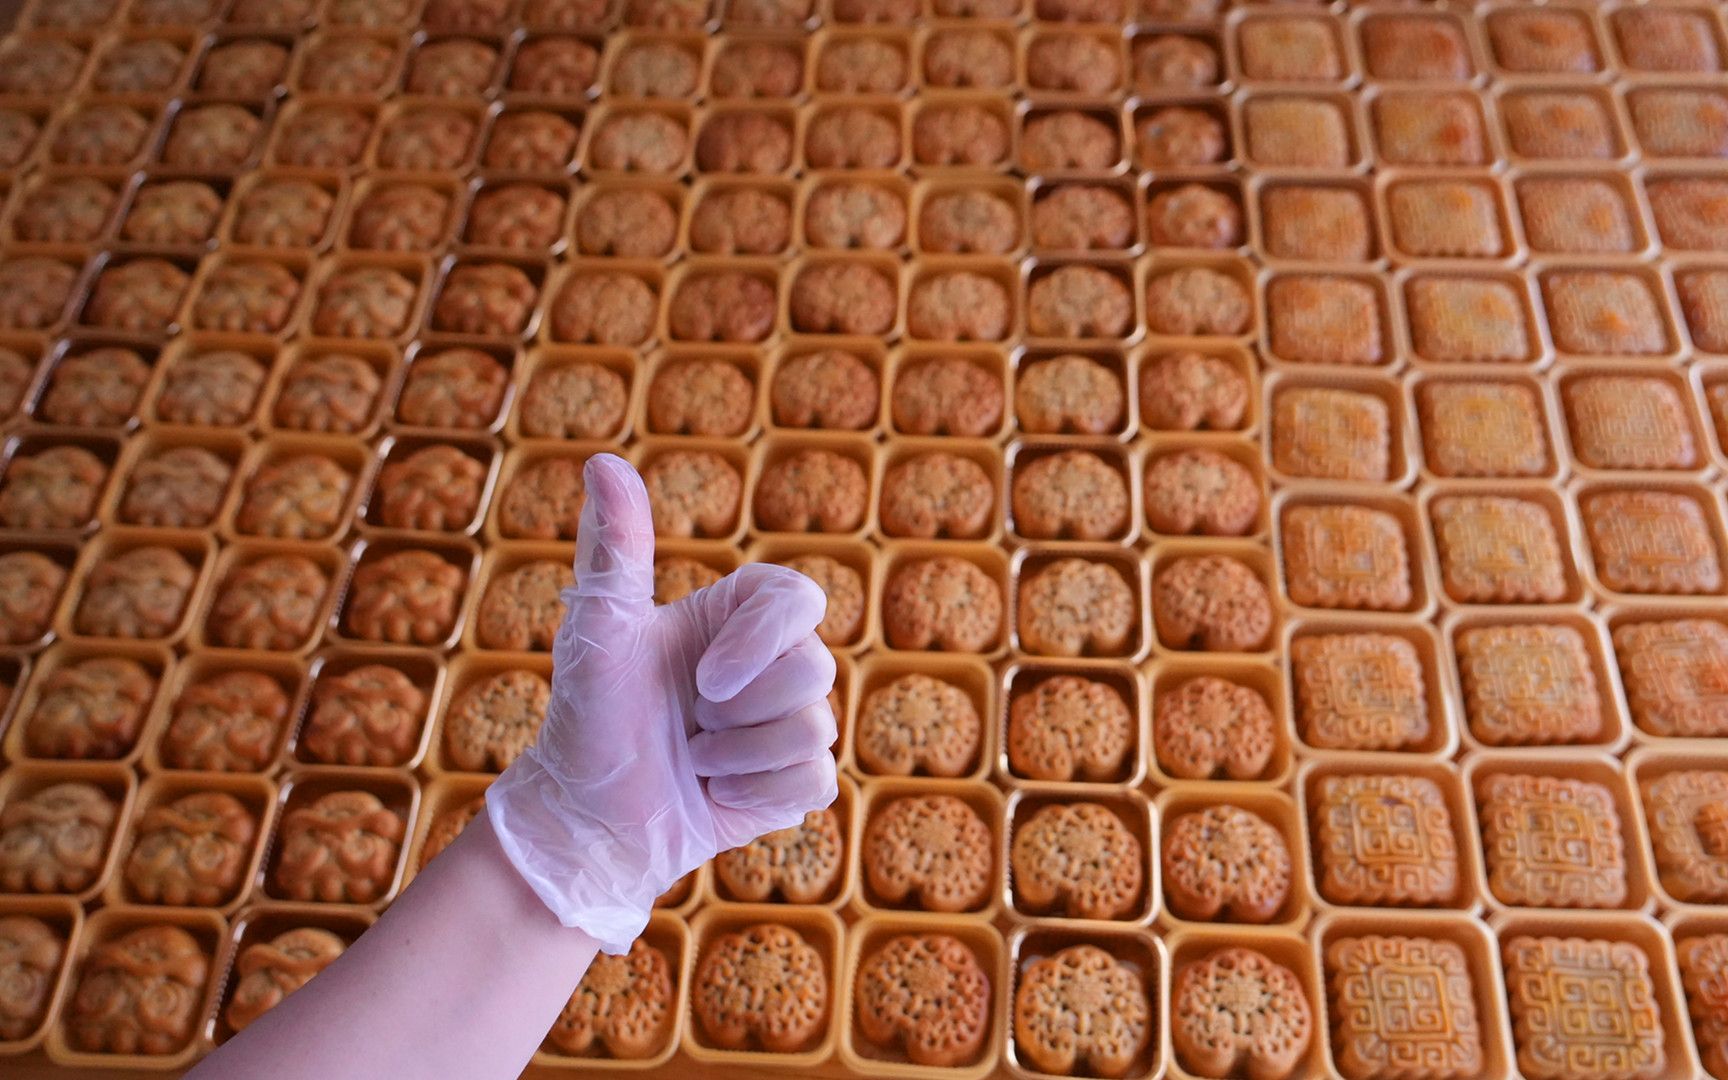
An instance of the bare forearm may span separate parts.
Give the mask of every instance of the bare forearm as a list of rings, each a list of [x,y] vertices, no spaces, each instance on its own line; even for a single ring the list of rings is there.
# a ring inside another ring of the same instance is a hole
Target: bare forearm
[[[583,932],[563,927],[506,860],[485,813],[481,813],[450,848],[436,858],[379,920],[332,966],[215,1053],[190,1075],[196,1080],[261,1077],[283,1080],[452,1076],[470,1078],[517,1077],[597,952],[597,944]]]

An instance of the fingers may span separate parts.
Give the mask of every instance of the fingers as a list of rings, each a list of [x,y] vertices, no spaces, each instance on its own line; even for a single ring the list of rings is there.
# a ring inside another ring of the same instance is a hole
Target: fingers
[[[697,688],[702,697],[716,702],[729,700],[797,642],[813,632],[826,614],[826,598],[820,587],[797,571],[769,564],[747,564],[702,593],[710,625],[718,627],[696,668]]]
[[[606,452],[589,457],[584,468],[585,501],[580,519],[574,568],[576,580],[573,608],[583,600],[621,601],[633,605],[652,605],[654,534],[647,491],[635,470],[621,458]]]
[[[691,761],[697,776],[714,777],[770,772],[830,754],[830,748],[837,738],[836,721],[826,701],[818,701],[786,715],[751,726],[727,730],[699,732],[690,738]]]
[[[835,762],[829,754],[774,771],[713,777],[708,782],[708,795],[719,806],[740,811],[794,810],[799,814],[830,805],[838,794]]]
[[[696,699],[695,714],[698,726],[705,731],[719,731],[756,724],[782,716],[825,697],[834,685],[836,666],[832,653],[812,633],[795,644],[786,653],[771,661],[765,669],[729,699],[717,702],[702,698]]]

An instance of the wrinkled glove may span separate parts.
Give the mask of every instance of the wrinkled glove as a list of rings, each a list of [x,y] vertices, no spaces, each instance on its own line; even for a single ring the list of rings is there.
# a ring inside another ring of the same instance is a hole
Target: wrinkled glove
[[[493,783],[486,796],[490,821],[510,861],[564,925],[584,929],[608,954],[623,954],[646,925],[655,898],[715,854],[800,822],[807,811],[829,805],[838,793],[832,746],[837,725],[825,698],[834,682],[835,661],[813,632],[825,613],[825,595],[811,580],[786,568],[754,563],[669,606],[653,604],[653,529],[646,489],[630,465],[614,455],[600,454],[585,463],[586,500],[580,520],[574,585],[563,592],[568,612],[554,642],[551,704],[536,742]]]

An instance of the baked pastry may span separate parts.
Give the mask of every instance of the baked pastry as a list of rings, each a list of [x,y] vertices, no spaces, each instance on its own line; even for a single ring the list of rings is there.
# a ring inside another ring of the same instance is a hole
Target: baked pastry
[[[1134,128],[1136,138],[1134,155],[1135,163],[1143,170],[1201,167],[1221,162],[1227,154],[1228,140],[1223,124],[1212,112],[1201,108],[1185,106],[1166,106],[1137,119]]]
[[[1009,199],[989,189],[968,187],[939,192],[924,200],[918,218],[918,245],[923,251],[949,254],[968,253],[1001,255],[1010,252],[1019,244],[1021,230],[1019,212]],[[888,243],[870,246],[889,247],[900,238],[897,232]],[[873,213],[872,218],[879,219],[881,215]]]
[[[906,318],[907,331],[912,337],[942,341],[997,341],[1007,336],[1012,306],[1007,290],[997,278],[970,269],[933,273],[914,282],[909,293]]]
[[[1232,336],[1242,334],[1251,327],[1253,316],[1251,295],[1238,279],[1230,274],[1207,267],[1186,267],[1156,274],[1148,281],[1145,297],[1145,322],[1150,333],[1167,336]]]
[[[891,107],[847,106],[815,109],[805,128],[804,157],[807,166],[814,169],[893,169],[902,157],[900,115]]]
[[[0,645],[29,645],[39,642],[47,632],[67,579],[67,572],[59,563],[37,551],[22,549],[0,554]]]
[[[233,350],[187,351],[168,362],[153,405],[154,415],[164,422],[200,426],[240,426],[252,415],[266,377],[265,366],[251,354]]]
[[[1010,851],[1011,880],[1017,905],[1031,909],[1031,913],[1052,912],[1072,918],[1117,919],[1131,916],[1141,903],[1147,852],[1117,813],[1100,803],[1076,802],[1043,805],[1015,828]]]
[[[59,322],[65,314],[79,271],[77,266],[64,260],[45,256],[11,256],[0,263],[0,328],[11,330],[41,330]]]
[[[960,798],[948,794],[898,797],[875,808],[867,821],[861,841],[862,866],[871,899],[877,903],[951,913],[978,910],[987,904],[996,872],[995,838],[978,811]]]
[[[1257,651],[1265,647],[1274,623],[1268,590],[1258,574],[1239,559],[1225,555],[1195,555],[1177,557],[1158,570],[1153,582],[1152,605],[1158,637],[1166,649],[1238,652]]]
[[[821,953],[794,928],[768,922],[719,935],[707,943],[697,963],[691,991],[692,1010],[704,1036],[722,1049],[743,1050],[755,1045],[771,1053],[797,1053],[817,1038],[829,1015],[829,972]]]
[[[0,418],[10,419],[22,406],[25,395],[33,381],[39,357],[25,355],[15,349],[0,347]]]
[[[134,746],[157,687],[156,676],[137,661],[120,657],[99,656],[61,664],[42,678],[37,700],[26,724],[26,745],[32,757],[111,760],[126,756]]]
[[[1426,777],[1404,774],[1345,774],[1321,776],[1310,788],[1316,879],[1322,899],[1343,906],[1430,906],[1451,904],[1459,887],[1457,842],[1450,810],[1438,784]]]
[[[845,845],[838,816],[829,807],[808,812],[799,825],[765,834],[745,845],[717,854],[713,865],[718,884],[734,901],[765,902],[776,896],[791,904],[819,904],[832,892],[840,877]]]
[[[441,531],[462,531],[476,516],[487,469],[483,463],[452,445],[436,444],[424,447],[385,465],[380,474],[377,488],[378,502],[377,514],[382,524],[396,528]]]
[[[258,670],[236,668],[186,682],[173,705],[169,720],[158,745],[158,756],[166,768],[226,772],[263,772],[274,756],[289,712],[289,696],[277,678]]]
[[[654,602],[661,605],[673,603],[721,580],[721,572],[698,560],[682,556],[662,556],[655,559],[654,567]]]
[[[685,125],[673,115],[656,111],[644,110],[612,113],[601,120],[594,130],[587,149],[588,165],[591,169],[668,176],[677,173],[685,160],[689,147],[689,138]]]
[[[277,164],[303,168],[343,169],[356,167],[373,133],[375,115],[356,106],[329,104],[303,107],[281,118],[276,125],[272,156]]]
[[[1254,812],[1233,805],[1223,804],[1177,816],[1166,825],[1163,841],[1162,868],[1166,902],[1175,916],[1186,920],[1261,923],[1273,922],[1287,902],[1293,873],[1290,852],[1279,829]]]
[[[532,183],[501,183],[479,191],[468,208],[468,224],[464,234],[469,243],[523,252],[545,251],[555,245],[563,228],[564,196],[557,190]],[[672,211],[658,195],[643,193],[647,202],[669,216]],[[651,257],[666,253],[663,247],[657,251],[621,251],[616,254],[644,254]],[[656,243],[652,232],[640,235],[644,250]],[[580,224],[576,234],[582,236]]]
[[[904,45],[891,39],[873,36],[835,37],[819,49],[816,59],[815,87],[822,92],[853,94],[896,94],[906,87],[908,73],[907,50]]]
[[[860,962],[855,985],[856,1021],[865,1038],[882,1047],[902,1046],[908,1059],[915,1065],[942,1067],[965,1065],[977,1057],[990,1030],[991,979],[972,949],[955,937],[934,933],[893,937]]]
[[[240,244],[288,248],[315,247],[325,235],[334,213],[335,195],[314,181],[289,177],[266,179],[251,186],[237,201],[230,234]],[[204,239],[189,227],[185,230],[190,239]],[[208,188],[198,184],[190,195]]]
[[[333,352],[298,360],[285,372],[271,412],[272,422],[281,428],[300,431],[351,434],[364,430],[375,417],[382,381],[377,368],[358,356]]]
[[[1079,943],[1033,960],[1019,974],[1013,1010],[1015,1048],[1038,1072],[1116,1077],[1127,1075],[1152,1039],[1154,1018],[1143,974],[1097,946]]]
[[[162,258],[139,257],[109,263],[97,278],[84,307],[81,321],[87,325],[108,330],[145,334],[166,333],[173,323],[190,283],[190,275],[174,263]]]
[[[994,433],[1001,423],[1004,405],[1004,394],[1000,380],[979,364],[959,357],[945,357],[905,366],[897,373],[892,389],[891,409],[895,428],[904,434],[927,435],[984,436]]]
[[[1363,21],[1360,26],[1365,67],[1372,77],[1389,80],[1462,82],[1474,76],[1474,67],[1462,27],[1454,19],[1440,15],[1398,13],[1377,15]]]
[[[1460,603],[1555,603],[1565,600],[1568,590],[1556,524],[1545,507],[1531,499],[1502,496],[1448,496],[1434,499],[1429,508],[1443,585],[1449,597]]]
[[[755,399],[755,386],[739,365],[716,359],[703,358],[668,362],[657,372],[648,389],[647,412],[650,428],[656,433],[724,437],[741,436],[750,425]]]
[[[1678,491],[1608,490],[1589,492],[1580,499],[1579,508],[1598,580],[1608,589],[1625,593],[1686,594],[1718,593],[1723,589],[1722,558],[1703,503],[1691,494]]]
[[[126,425],[133,417],[142,392],[150,376],[150,367],[136,351],[122,347],[102,347],[62,357],[51,369],[48,384],[37,407],[38,416],[49,423],[81,427],[117,427]]]
[[[1561,777],[1521,774],[1494,774],[1479,780],[1476,788],[1488,885],[1498,901],[1511,906],[1555,908],[1608,908],[1621,906],[1627,898],[1627,868],[1622,846],[1620,822],[1612,794],[1602,784]],[[1552,853],[1563,849],[1567,855],[1558,861]]]
[[[529,670],[508,669],[468,687],[455,698],[444,721],[445,751],[456,768],[466,771],[502,771],[534,741],[552,696],[548,680]]]
[[[717,99],[756,98],[780,99],[792,96],[803,85],[804,71],[802,51],[778,42],[741,40],[723,40],[712,62],[709,74],[709,93]]]
[[[620,187],[601,191],[585,201],[576,221],[576,241],[585,254],[637,258],[660,258],[670,253],[676,239],[678,223],[677,210],[665,194],[655,191]],[[534,232],[555,237],[561,225],[562,203],[560,198],[557,218],[552,217],[550,204],[540,196],[534,196],[535,204],[544,208],[535,215]],[[533,249],[546,246],[537,242],[516,244]],[[470,234],[476,231],[471,210]]]
[[[716,452],[674,450],[657,455],[642,469],[642,477],[648,492],[656,536],[718,538],[730,533],[738,524],[742,494],[742,480],[735,466]]]
[[[69,176],[63,178],[45,179],[22,194],[11,216],[11,229],[17,239],[30,242],[79,244],[93,242],[103,233],[118,200],[117,191],[109,184],[90,177]]]
[[[46,1019],[50,1003],[58,984],[61,966],[68,943],[65,936],[45,921],[33,916],[20,914],[0,917],[0,987],[0,1038],[9,1041],[23,1040],[38,1030]]]
[[[1715,90],[1667,87],[1651,87],[1634,90],[1627,94],[1626,101],[1637,140],[1647,157],[1700,158],[1722,157],[1728,150],[1728,100]]]
[[[1153,711],[1153,738],[1157,763],[1165,773],[1180,780],[1209,780],[1221,775],[1234,780],[1258,780],[1270,765],[1277,740],[1271,709],[1258,689],[1213,674],[1190,678],[1156,696]]]
[[[248,482],[233,521],[239,533],[285,539],[321,539],[334,536],[346,520],[345,513],[354,478],[331,458],[316,454],[293,455],[260,467]]]
[[[816,629],[817,636],[832,649],[855,644],[864,631],[864,620],[866,601],[864,582],[858,570],[829,556],[821,555],[807,555],[787,559],[781,564],[812,579],[823,590],[826,604],[824,618]]]
[[[405,832],[403,819],[371,793],[358,790],[338,790],[318,797],[314,802],[286,811],[275,842],[277,851],[272,881],[282,895],[291,900],[367,904],[383,899],[393,887]]]
[[[1345,74],[1341,43],[1332,21],[1322,17],[1296,16],[1249,18],[1235,29],[1244,76],[1252,80],[1289,82],[1302,81],[1322,82],[1342,79]]]
[[[822,449],[800,449],[762,468],[753,498],[758,526],[768,531],[841,533],[854,531],[862,525],[867,506],[869,483],[863,467],[851,456]]]
[[[527,326],[537,299],[536,285],[519,266],[497,262],[460,263],[447,272],[436,302],[432,305],[431,325],[434,330],[491,337],[519,337]]]
[[[831,333],[864,336],[885,336],[893,328],[898,307],[897,291],[893,277],[872,265],[853,261],[837,261],[813,264],[801,270],[793,280],[789,297],[789,313],[793,330],[805,333]]]
[[[1236,200],[1225,192],[1197,183],[1187,183],[1160,191],[1148,201],[1148,239],[1156,245],[1216,250],[1238,246],[1242,243],[1242,215]],[[1262,213],[1268,251],[1281,255],[1281,237],[1286,235],[1279,227],[1289,212],[1278,200],[1292,192],[1311,190],[1280,187],[1269,189],[1262,197]]]
[[[774,112],[734,110],[714,113],[703,125],[697,137],[695,159],[698,170],[717,173],[768,174],[785,172],[792,164],[792,135],[790,123]]]
[[[554,339],[565,342],[626,346],[641,345],[652,336],[659,302],[655,287],[637,275],[623,272],[584,272],[571,275],[551,304],[548,314]]]
[[[650,1058],[669,1037],[676,989],[672,965],[661,949],[638,937],[624,956],[597,955],[548,1033],[548,1041],[562,1052],[589,1058],[605,1055],[624,1060]]]
[[[1114,122],[1076,109],[1062,109],[1028,114],[1023,121],[1019,143],[1019,162],[1021,167],[1030,172],[1073,170],[1102,171],[1111,169],[1122,157],[1121,142]]]
[[[1714,219],[1714,210],[1728,194],[1728,188],[1718,179],[1673,178],[1646,181],[1645,187],[1659,235],[1666,247],[1689,250],[1717,251],[1728,250],[1728,229]]]
[[[1642,71],[1679,72],[1712,72],[1721,70],[1716,34],[1706,13],[1695,9],[1638,10],[1616,11],[1612,17],[1612,25],[1622,61],[1629,68]]]
[[[662,40],[646,40],[621,50],[613,62],[610,76],[609,93],[622,97],[685,99],[695,95],[702,62],[701,52],[690,48],[682,42]],[[587,82],[581,86],[571,86],[562,92],[567,95],[584,93],[592,81],[599,59],[590,46],[582,45],[590,57],[586,61]],[[522,68],[519,53],[518,72]]]
[[[492,84],[499,61],[498,50],[484,42],[467,38],[443,38],[424,42],[410,61],[404,87],[407,93],[421,96],[466,97],[483,97]]]
[[[1011,38],[989,29],[954,28],[938,30],[930,34],[922,48],[922,68],[925,85],[954,89],[968,88],[989,90],[1009,87],[1015,80],[1015,49]],[[899,87],[888,87],[876,92],[892,92]]]
[[[1217,50],[1198,36],[1160,33],[1136,38],[1131,43],[1130,63],[1132,90],[1140,94],[1197,89],[1217,84],[1220,80],[1221,65]]]
[[[1480,1076],[1485,1052],[1471,973],[1464,949],[1454,941],[1436,938],[1370,935],[1335,938],[1324,951],[1333,1012],[1333,1061],[1346,1080],[1370,1080],[1391,1075],[1411,1060],[1423,1061],[1433,1077]],[[1409,993],[1417,993],[1434,1006],[1435,1023],[1411,1031],[1399,1016]]]
[[[984,467],[972,458],[940,451],[933,451],[908,457],[888,469],[883,479],[879,511],[880,527],[886,535],[895,537],[968,539],[982,537],[990,530],[995,506],[995,487]]]
[[[163,1055],[175,1053],[195,1038],[201,1017],[199,1010],[211,972],[211,956],[193,934],[171,924],[152,924],[92,946],[75,991],[68,1003],[64,1024],[69,1043],[77,1050],[88,1053]]]
[[[1143,490],[1147,524],[1156,532],[1173,535],[1245,536],[1255,531],[1263,503],[1260,480],[1250,468],[1220,451],[1198,448],[1154,456],[1146,465]]]
[[[968,771],[976,762],[982,741],[982,721],[972,698],[955,682],[911,671],[867,693],[860,706],[854,736],[854,751],[862,768],[872,774],[906,776],[916,773],[941,777],[957,777]]]
[[[938,649],[946,651],[988,652],[1000,642],[1004,602],[999,585],[977,564],[958,557],[940,556],[909,561],[898,568],[888,580],[882,600],[882,623],[890,648],[913,650]]]
[[[1069,92],[1096,96],[1110,94],[1120,88],[1122,81],[1122,64],[1119,44],[1108,39],[1088,34],[1052,34],[1035,35],[1028,43],[1026,53],[1026,78],[1030,90]]]
[[[1507,1000],[1513,1023],[1517,1069],[1531,1080],[1559,1080],[1564,1077],[1655,1077],[1667,1066],[1663,1022],[1644,949],[1626,940],[1516,936],[1503,942]],[[1591,1037],[1590,1032],[1614,1032],[1610,1040]]]
[[[280,933],[270,940],[254,942],[238,954],[234,964],[235,984],[224,1015],[229,1026],[237,1032],[243,1030],[334,962],[347,949],[344,940],[328,930],[307,926]]]
[[[159,155],[161,162],[170,167],[192,170],[213,171],[237,170],[243,168],[254,155],[264,129],[262,121],[253,111],[240,105],[221,103],[185,107],[175,116]]]
[[[1292,603],[1308,607],[1390,611],[1407,610],[1414,601],[1406,537],[1397,517],[1389,511],[1351,504],[1287,505],[1280,520],[1285,589]]]
[[[1016,775],[1035,780],[1108,782],[1119,778],[1133,742],[1133,720],[1129,706],[1113,684],[1076,675],[1055,675],[1012,697],[1007,728],[1007,746],[1010,768]]]
[[[916,164],[926,166],[989,167],[998,165],[1006,159],[1009,146],[1009,127],[1000,113],[980,104],[964,103],[952,105],[930,105],[918,109],[913,118],[911,134],[913,159]]]
[[[48,157],[55,165],[120,167],[134,162],[143,152],[155,123],[154,118],[137,108],[115,102],[90,102],[79,105],[62,119],[48,147]]]
[[[1633,254],[1639,243],[1626,197],[1613,182],[1598,178],[1548,177],[1526,177],[1514,184],[1526,239],[1533,251],[1569,254]],[[1659,190],[1669,197],[1682,194],[1685,189],[1666,186],[1670,181],[1647,184],[1654,208]],[[1695,246],[1683,242],[1684,236],[1664,236],[1665,243],[1680,248]],[[1663,218],[1658,214],[1659,232]]]
[[[430,861],[452,844],[472,820],[485,810],[485,799],[483,794],[453,808],[442,811],[431,822],[423,839],[418,858],[417,871],[423,870]]]
[[[363,561],[355,571],[346,603],[344,629],[362,640],[399,644],[432,645],[447,639],[454,629],[466,580],[465,570],[430,550],[406,549]]]
[[[1570,625],[1534,623],[1474,626],[1456,631],[1454,645],[1466,717],[1475,738],[1484,744],[1521,746],[1581,742],[1597,738],[1602,730],[1603,714],[1598,687],[1583,635]]]
[[[493,649],[550,651],[565,612],[562,591],[575,585],[571,567],[559,560],[535,559],[521,564],[511,570],[495,573],[475,613],[475,638],[480,647]]]
[[[140,460],[133,469],[119,507],[119,518],[128,524],[178,528],[204,528],[211,524],[228,489],[233,470],[232,464],[203,447],[189,445],[170,448],[154,456]]]
[[[1485,165],[1488,161],[1487,140],[1480,99],[1471,91],[1437,92],[1398,91],[1384,93],[1371,102],[1369,114],[1382,160],[1388,164],[1410,166],[1452,166]]]
[[[1661,311],[1661,302],[1645,279],[1629,272],[1578,270],[1551,272],[1540,276],[1541,291],[1555,345],[1561,353],[1590,356],[1656,355],[1671,348]]]
[[[1590,22],[1585,12],[1543,7],[1507,9],[1490,13],[1485,20],[1488,41],[1494,60],[1500,67],[1517,74],[1588,74],[1600,70],[1601,63]]]
[[[1230,430],[1240,427],[1247,408],[1249,393],[1248,381],[1238,366],[1221,357],[1186,351],[1164,354],[1148,361],[1139,374],[1139,398],[1141,421],[1150,428],[1161,431]]]
[[[507,537],[550,540],[575,538],[585,497],[583,463],[572,457],[554,456],[535,461],[520,468],[504,492],[498,519],[500,531]]]
[[[382,125],[372,154],[376,167],[391,170],[437,172],[458,170],[470,159],[479,131],[479,119],[473,114],[456,108],[440,106],[421,106],[403,110]],[[492,138],[487,150],[487,165],[494,168],[516,168],[533,172],[535,162],[528,160],[511,160],[499,151],[512,129],[511,122],[527,114],[505,114],[494,124]]]
[[[418,294],[417,284],[397,270],[381,265],[355,264],[340,268],[325,278],[313,310],[311,329],[320,336],[377,339],[393,338],[409,329],[409,319],[415,308]]]
[[[1412,344],[1419,358],[1435,362],[1517,362],[1532,359],[1533,329],[1529,326],[1522,289],[1504,279],[1455,276],[1416,276],[1405,282],[1405,303]]]
[[[118,816],[118,807],[102,790],[87,782],[63,782],[44,787],[26,796],[14,795],[0,810],[0,889],[6,892],[77,893],[95,883],[103,872]]]
[[[383,663],[371,663],[334,675],[321,675],[314,685],[310,710],[298,742],[300,756],[322,764],[356,766],[403,766],[413,755],[426,714],[428,697],[403,671]]]
[[[668,305],[667,329],[671,337],[680,341],[717,341],[734,344],[762,342],[772,333],[778,305],[775,282],[740,270],[715,270],[691,273],[680,282]]]
[[[408,182],[374,184],[355,204],[350,216],[348,239],[352,247],[364,250],[408,252],[432,251],[439,246],[451,228],[453,201],[449,193],[426,183]]]
[[[1096,266],[1074,264],[1065,265],[1031,281],[1026,298],[1026,327],[1028,334],[1040,337],[1073,338],[1123,338],[1131,331],[1135,316],[1130,291],[1119,276]]]
[[[1374,247],[1365,198],[1351,187],[1287,184],[1267,188],[1260,195],[1262,241],[1268,255],[1285,259],[1320,262],[1361,262],[1373,257]],[[1395,239],[1403,237],[1399,226],[1425,220],[1422,214],[1413,212],[1400,195],[1415,186],[1409,182],[1387,189],[1388,211]],[[1470,207],[1448,204],[1444,208],[1442,219],[1449,228],[1470,220],[1463,212]],[[1415,255],[1425,253],[1406,244]],[[1431,251],[1426,254],[1439,255],[1445,251]]]
[[[1728,861],[1716,839],[1720,815],[1718,809],[1728,788],[1728,772],[1700,769],[1669,772],[1640,782],[1647,826],[1662,888],[1680,903],[1721,903],[1728,894]]]
[[[199,573],[178,550],[165,546],[151,545],[134,548],[106,557],[86,570],[82,595],[74,612],[73,625],[78,634],[94,637],[138,639],[160,639],[173,636],[180,624]]]
[[[1032,246],[1041,251],[1082,251],[1126,249],[1134,243],[1136,231],[1133,212],[1128,199],[1120,189],[1102,184],[1066,183],[1041,192],[1031,203],[1030,221]]]
[[[1631,716],[1641,729],[1655,736],[1718,737],[1728,732],[1728,702],[1715,692],[1717,673],[1728,669],[1728,625],[1710,618],[1669,618],[1627,623],[1613,629],[1613,643]]]
[[[330,35],[309,42],[303,50],[295,90],[311,94],[360,95],[384,93],[401,55],[401,45],[395,41],[357,36],[340,36]]]
[[[1138,607],[1132,589],[1120,570],[1108,562],[1079,558],[1060,558],[1032,571],[1023,570],[1018,589],[1017,624],[1021,647],[1033,654],[1069,657],[1125,654],[1132,643]]]
[[[1539,476],[1549,468],[1549,438],[1536,390],[1525,384],[1484,380],[1435,380],[1418,384],[1415,394],[1427,469],[1442,477]]]
[[[522,396],[518,417],[521,433],[527,437],[564,439],[605,438],[616,434],[623,423],[628,400],[629,387],[625,378],[616,371],[597,362],[575,361],[571,363],[538,368]]]
[[[1622,152],[1622,141],[1603,99],[1585,92],[1560,90],[1533,90],[1506,95],[1499,100],[1499,109],[1510,148],[1520,156],[1536,159],[1566,160],[1609,159]]]
[[[776,367],[769,389],[769,400],[775,424],[788,427],[845,430],[865,430],[873,425],[880,409],[879,375],[854,353],[830,349],[795,356],[781,361]]]
[[[690,216],[688,240],[692,251],[719,255],[778,254],[787,248],[792,234],[792,210],[788,200],[773,190],[747,186],[714,189],[705,194],[696,204]],[[831,188],[824,188],[811,195],[812,201],[821,200],[807,217],[812,235],[829,235],[815,227],[820,223],[834,224],[833,195],[823,196]],[[821,244],[818,246],[852,246],[848,244]]]
[[[1293,363],[1335,364],[1361,366],[1384,362],[1381,297],[1371,280],[1324,274],[1287,274],[1273,278],[1265,288],[1269,346],[1278,358]]]
[[[117,94],[164,93],[170,91],[186,67],[187,55],[185,49],[170,38],[144,37],[131,39],[121,38],[103,50],[91,78],[91,86],[102,93]]]
[[[1430,737],[1429,701],[1420,657],[1409,639],[1393,633],[1355,631],[1329,634],[1308,634],[1296,638],[1289,646],[1298,727],[1306,744],[1326,750],[1396,750],[1420,748]]]
[[[1714,1076],[1728,1072],[1728,1046],[1723,1045],[1728,1036],[1728,1008],[1717,988],[1728,959],[1728,936],[1720,934],[1697,934],[1676,942],[1678,966],[1691,1016],[1693,1033],[1706,1069]]]
[[[254,813],[232,795],[217,791],[204,791],[182,796],[169,803],[145,809],[138,822],[136,839],[124,865],[124,877],[131,894],[144,903],[217,908],[235,897],[240,890],[259,827]]]
[[[1069,354],[1023,366],[1018,375],[1015,395],[1016,415],[1023,430],[1038,434],[1107,434],[1121,427],[1124,406],[1122,380],[1106,366],[1088,357]]]
[[[305,646],[314,636],[330,583],[328,573],[309,557],[298,555],[265,555],[230,569],[213,602],[206,624],[206,635],[217,645],[233,648],[284,651],[295,651]]]

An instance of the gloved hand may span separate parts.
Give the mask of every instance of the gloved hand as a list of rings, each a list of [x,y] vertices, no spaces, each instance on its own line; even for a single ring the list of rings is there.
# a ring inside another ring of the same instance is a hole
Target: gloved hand
[[[630,465],[612,454],[588,459],[573,586],[564,592],[568,612],[554,643],[551,704],[537,741],[493,783],[486,795],[490,821],[510,861],[564,925],[582,928],[610,954],[623,954],[645,926],[655,897],[715,854],[800,822],[807,811],[829,805],[838,793],[832,745],[837,725],[825,698],[835,678],[835,661],[813,632],[826,610],[824,594],[812,581],[786,568],[754,563],[670,606],[653,605],[653,529],[646,489]]]

